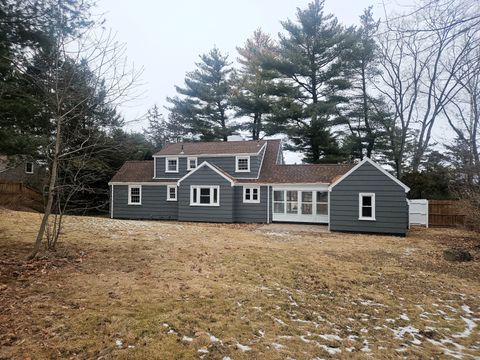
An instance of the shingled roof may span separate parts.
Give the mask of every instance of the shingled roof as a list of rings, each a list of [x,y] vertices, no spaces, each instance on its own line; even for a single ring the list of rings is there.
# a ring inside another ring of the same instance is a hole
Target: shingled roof
[[[228,154],[257,154],[266,142],[265,140],[260,140],[258,141],[238,141],[216,142],[194,142],[174,143],[168,144],[153,156],[176,155],[206,155],[213,154],[211,155]]]
[[[238,183],[278,184],[313,183],[332,183],[351,169],[354,165],[346,164],[316,164],[284,165],[276,164],[281,150],[281,140],[262,140],[257,141],[214,142],[208,143],[184,143],[184,155],[217,154],[248,154],[257,153],[265,143],[267,145],[260,173],[259,179],[236,179],[217,166],[213,166],[233,180]],[[154,168],[153,161],[127,161],[114,176],[110,182],[128,183],[139,182],[173,182],[178,179],[153,179],[154,173]],[[181,150],[181,143],[168,145],[156,155],[179,155]]]
[[[280,140],[268,140],[268,143],[259,179],[252,181],[258,183],[271,183],[275,184],[280,183],[284,184],[307,183],[332,183],[351,169],[354,166],[350,164],[307,164],[293,165],[277,164],[277,160],[281,145]],[[251,184],[252,180],[237,179],[237,182],[247,182]]]
[[[126,161],[113,177],[110,182],[154,182],[153,178],[154,174],[154,166],[153,161]]]

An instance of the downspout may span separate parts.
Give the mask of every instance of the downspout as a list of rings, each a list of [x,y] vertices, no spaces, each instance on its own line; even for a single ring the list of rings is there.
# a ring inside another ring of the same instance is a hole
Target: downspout
[[[329,186],[328,193],[328,199],[327,197],[328,204],[328,208],[327,206],[328,212],[328,231],[330,231],[331,218],[330,207],[331,207],[330,204],[330,197],[331,189]]]
[[[271,223],[270,222],[270,186],[267,185],[267,224]]]
[[[110,216],[113,220],[113,205],[114,201],[113,197],[114,191],[114,186],[112,183],[111,188],[111,202],[110,200],[111,212]]]

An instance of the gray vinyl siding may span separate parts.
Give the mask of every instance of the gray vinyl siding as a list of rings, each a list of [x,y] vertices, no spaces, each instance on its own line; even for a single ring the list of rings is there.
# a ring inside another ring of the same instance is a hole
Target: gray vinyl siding
[[[263,156],[266,148],[264,148],[259,154],[258,156],[250,156],[250,172],[235,172],[235,166],[236,158],[235,156],[223,157],[197,157],[197,165],[199,165],[203,162],[206,161],[211,164],[219,167],[224,171],[236,178],[257,178],[262,161]],[[179,161],[179,173],[165,173],[165,157],[155,157],[156,167],[156,177],[159,178],[178,179],[184,176],[188,173],[187,168],[187,156],[178,157]],[[176,156],[168,156],[172,158]]]
[[[333,231],[340,231],[395,234],[404,235],[408,228],[408,208],[405,190],[401,186],[384,174],[370,163],[366,162],[342,181],[332,188],[330,195],[330,229]],[[375,221],[359,220],[359,193],[375,193]]]
[[[234,222],[253,223],[266,223],[267,221],[268,200],[267,186],[260,186],[260,203],[243,203],[243,186],[234,186]]]
[[[189,177],[182,181],[178,190],[178,219],[184,221],[200,221],[211,222],[230,223],[234,221],[233,214],[234,189],[229,181],[205,165]],[[219,206],[190,206],[190,185],[219,186]]]
[[[166,200],[167,192],[167,185],[155,186],[142,185],[142,205],[128,205],[128,185],[114,185],[113,196],[113,218],[132,219],[161,219],[176,220],[178,217],[178,202]]]

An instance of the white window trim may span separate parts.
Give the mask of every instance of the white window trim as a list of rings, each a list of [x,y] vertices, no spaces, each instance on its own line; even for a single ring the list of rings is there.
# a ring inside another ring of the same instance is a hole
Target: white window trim
[[[28,174],[33,174],[34,172],[34,163],[32,162],[26,162],[25,165],[25,173]],[[27,164],[31,164],[31,171],[27,171]]]
[[[196,169],[198,165],[198,158],[196,157],[187,157],[187,169],[188,171]],[[190,167],[190,162],[191,160],[195,160],[195,166],[194,168]]]
[[[178,173],[179,171],[179,158],[177,157],[166,157],[165,160],[165,173]],[[176,167],[175,171],[171,170],[168,169],[168,161],[171,160],[176,160]]]
[[[129,185],[128,188],[128,205],[142,205],[142,186],[140,185]],[[134,188],[138,188],[139,190],[139,199],[140,199],[139,203],[133,202],[131,200],[131,189]]]
[[[250,172],[250,156],[236,156],[235,159],[235,172]],[[238,161],[241,159],[247,159],[248,161],[248,169],[244,170],[238,168]]]
[[[177,201],[177,200],[178,194],[177,196],[178,190],[176,185],[167,185],[167,201]],[[174,198],[170,197],[170,189],[171,189],[174,188],[175,190],[175,196]]]
[[[376,214],[375,197],[375,193],[359,193],[359,220],[374,221],[376,221]],[[362,207],[363,203],[362,199],[366,196],[370,196],[372,199],[372,216],[370,217],[366,217],[362,216]]]
[[[190,188],[190,206],[211,207],[219,207],[220,205],[220,188],[219,186],[197,185],[191,185]],[[200,189],[202,189],[203,188],[209,188],[210,190],[210,204],[201,204],[200,201]],[[217,202],[213,204],[213,189],[217,189]],[[194,189],[197,189],[197,199],[193,198]]]
[[[243,186],[243,203],[260,203],[260,187],[258,186]],[[258,196],[256,201],[252,199],[253,191],[254,189],[257,189]],[[249,200],[246,199],[246,190],[249,189],[250,189],[251,195],[251,199]]]

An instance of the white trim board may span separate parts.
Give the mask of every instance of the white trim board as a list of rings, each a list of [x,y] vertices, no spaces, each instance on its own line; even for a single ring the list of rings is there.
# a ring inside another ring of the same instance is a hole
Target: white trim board
[[[374,166],[375,167],[379,170],[385,175],[402,187],[405,191],[406,193],[410,191],[410,188],[404,184],[398,179],[384,169],[378,164],[369,158],[366,157],[336,181],[330,185],[329,190],[330,191],[338,184],[346,178],[355,171],[361,166],[367,162]]]
[[[230,182],[231,186],[234,186],[234,181],[219,170],[215,167],[206,161],[204,161],[195,169],[188,173],[187,174],[177,181],[177,186],[180,186],[181,182],[187,178],[192,175],[197,171],[205,166],[209,167],[212,170]]]
[[[156,186],[175,185],[176,183],[175,179],[171,179],[173,180],[169,182],[109,182],[108,185],[141,185]]]

